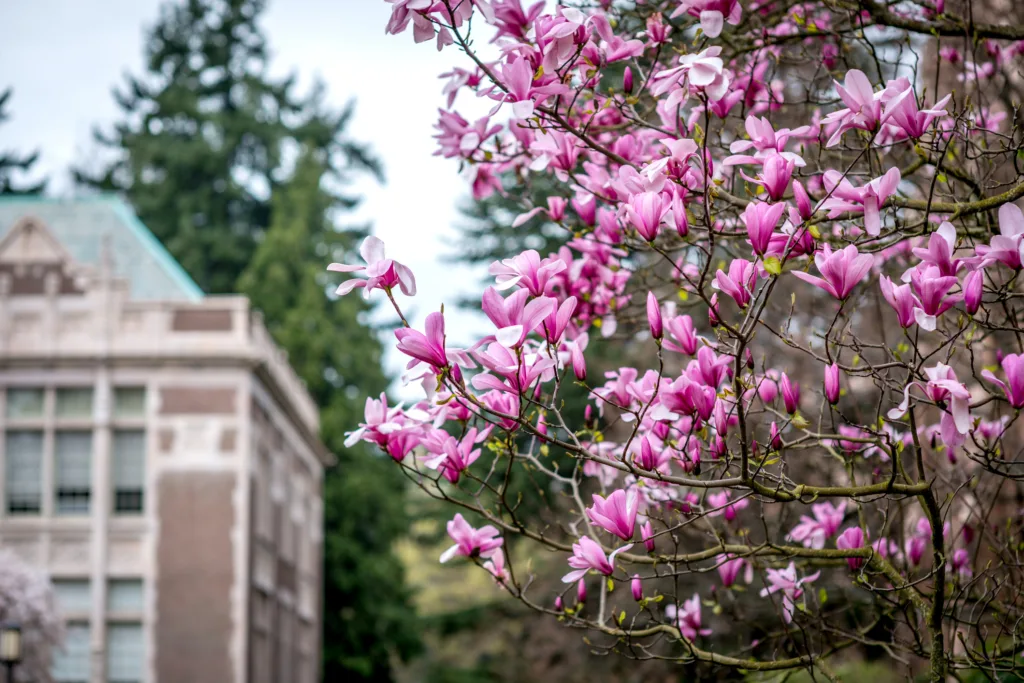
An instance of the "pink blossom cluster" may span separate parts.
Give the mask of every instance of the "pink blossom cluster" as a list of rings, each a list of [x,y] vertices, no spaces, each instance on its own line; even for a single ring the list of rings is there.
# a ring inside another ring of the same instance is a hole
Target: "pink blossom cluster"
[[[932,40],[958,26],[936,2],[878,5],[842,16],[824,2],[756,3],[722,0],[523,4],[518,0],[393,0],[388,30],[462,51],[467,63],[444,74],[447,103],[437,125],[438,153],[465,165],[473,197],[482,201],[533,178],[554,189],[541,198],[524,193],[513,228],[527,230],[539,220],[566,236],[552,254],[529,249],[492,262],[479,307],[491,326],[487,334],[457,348],[448,342],[443,312],[429,313],[422,327],[407,324],[396,294],[415,295],[413,275],[370,237],[361,251],[367,266],[332,265],[330,269],[368,277],[344,282],[338,292],[383,290],[401,319],[396,348],[409,359],[406,380],[422,380],[423,398],[409,407],[368,399],[365,420],[349,437],[378,445],[428,491],[462,506],[447,528],[453,544],[441,561],[463,556],[491,573],[502,589],[532,607],[618,639],[666,634],[684,644],[678,658],[721,664],[705,644],[726,621],[702,614],[702,604],[721,612],[753,598],[774,610],[779,641],[804,652],[793,668],[809,666],[819,654],[785,636],[843,614],[826,599],[830,587],[848,583],[888,614],[895,603],[910,632],[929,631],[930,645],[895,644],[936,670],[977,661],[933,647],[951,632],[969,631],[967,643],[991,642],[975,616],[957,620],[989,599],[1020,616],[1013,586],[978,580],[994,567],[1011,566],[1020,508],[1000,486],[1022,476],[1008,436],[1024,403],[1024,363],[1018,280],[1024,261],[1024,182],[1012,163],[1020,131],[950,92],[927,90],[914,62],[872,63],[871,41],[901,30]],[[958,71],[977,90],[994,77],[1010,79],[1022,42],[988,37],[971,61],[936,38],[931,60]],[[559,552],[569,569],[562,582],[577,589],[575,607],[564,593],[537,601],[532,562],[511,562],[511,550],[536,546]],[[540,494],[552,517],[530,525],[507,494],[519,471],[549,482]],[[489,113],[472,124],[452,107],[463,92],[494,102]],[[565,395],[575,385],[586,393],[583,422],[570,422]],[[628,582],[635,606],[609,617],[614,585]],[[599,613],[586,606],[588,578],[602,581]],[[490,30],[494,57],[483,58],[470,37]],[[844,52],[848,40],[865,49],[860,62]],[[757,668],[745,654],[730,661],[736,668]],[[1010,30],[986,24],[982,31],[1000,37]]]

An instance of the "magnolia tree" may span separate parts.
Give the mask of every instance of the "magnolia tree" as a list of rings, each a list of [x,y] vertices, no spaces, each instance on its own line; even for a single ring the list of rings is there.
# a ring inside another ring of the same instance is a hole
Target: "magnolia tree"
[[[382,290],[401,320],[396,348],[410,358],[406,380],[421,380],[426,396],[412,407],[368,400],[365,421],[349,438],[378,444],[425,492],[452,505],[444,563],[460,556],[493,575],[499,589],[570,627],[585,629],[594,649],[748,672],[806,670],[833,679],[833,663],[871,649],[936,682],[971,668],[992,680],[1020,666],[1024,618],[1020,408],[1024,406],[1024,304],[1018,279],[1024,257],[1022,135],[1013,100],[1021,79],[1024,26],[1006,25],[983,3],[764,0],[600,0],[524,5],[518,0],[392,0],[387,30],[450,52],[459,65],[444,75],[447,104],[437,125],[438,154],[459,160],[477,197],[551,187],[546,200],[509,219],[515,226],[538,220],[565,236],[557,253],[515,252],[489,267],[494,279],[479,301],[494,330],[465,349],[446,343],[444,310],[428,314],[423,330],[408,325],[401,300],[416,293],[415,277],[371,236],[361,247],[365,265],[332,264],[329,269],[353,274],[337,291]],[[489,99],[491,112],[472,123],[452,108],[461,96]],[[566,569],[561,591],[536,577],[553,552]],[[597,351],[622,367],[587,373]],[[585,412],[567,410],[581,386],[588,400]]]
[[[64,637],[63,621],[58,611],[54,589],[49,577],[29,565],[10,550],[0,549],[0,623],[15,623],[22,629],[22,659],[15,670],[15,682],[47,683],[53,680],[51,676],[51,665],[54,652],[62,645]]]

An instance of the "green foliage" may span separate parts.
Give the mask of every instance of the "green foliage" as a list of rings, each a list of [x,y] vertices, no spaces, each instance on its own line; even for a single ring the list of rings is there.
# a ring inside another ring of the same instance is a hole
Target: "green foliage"
[[[35,151],[24,155],[9,150],[0,152],[0,195],[30,195],[39,194],[44,191],[47,181],[43,180],[38,183],[19,186],[14,179],[14,174],[24,174],[29,172],[39,158],[39,152]],[[0,125],[11,117],[5,109],[13,93],[13,88],[8,88],[0,93]]]
[[[124,118],[110,132],[95,131],[96,141],[114,151],[117,158],[101,169],[75,169],[75,178],[81,184],[101,190],[124,192],[139,216],[207,293],[233,292],[239,274],[249,262],[270,219],[270,203],[274,188],[291,174],[289,162],[301,144],[335,148],[349,167],[379,170],[362,147],[340,137],[349,112],[331,113],[325,107],[320,86],[303,98],[296,95],[294,77],[274,81],[267,74],[267,47],[257,22],[265,4],[263,0],[188,0],[163,5],[160,22],[148,32],[145,75],[127,77],[125,86],[113,93]],[[338,204],[351,206],[356,200],[336,193]]]

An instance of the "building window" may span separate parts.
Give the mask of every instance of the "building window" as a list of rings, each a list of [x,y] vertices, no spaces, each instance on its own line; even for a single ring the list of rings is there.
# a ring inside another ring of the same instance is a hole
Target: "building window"
[[[90,633],[88,624],[82,623],[69,623],[66,628],[66,633],[63,648],[55,651],[52,673],[54,680],[60,683],[85,683],[91,680],[90,669]]]
[[[59,388],[56,393],[56,415],[57,419],[89,420],[92,418],[93,398],[93,387],[83,388]]]
[[[7,390],[6,417],[9,419],[42,419],[44,412],[44,390],[40,388],[19,388]]]
[[[6,494],[7,510],[9,514],[41,514],[42,485],[43,433],[38,431],[8,431],[5,438],[6,468]]]
[[[144,649],[142,625],[138,623],[116,623],[108,625],[107,636],[107,683],[139,683],[143,678]]]
[[[143,589],[143,583],[141,579],[113,579],[108,582],[107,603],[107,613],[126,615],[138,615],[142,613],[144,608]]]
[[[62,431],[56,433],[54,459],[55,484],[56,488],[55,512],[59,515],[81,515],[89,513],[91,492],[91,469],[92,433],[87,431]]]
[[[112,460],[114,496],[114,512],[119,513],[139,513],[143,512],[145,471],[145,432],[140,430],[116,430],[113,435],[113,456]]]
[[[115,419],[143,419],[145,416],[145,389],[141,387],[118,387],[114,389],[114,406],[113,415]]]
[[[60,613],[65,616],[88,615],[92,607],[91,585],[89,580],[54,580],[53,584]]]

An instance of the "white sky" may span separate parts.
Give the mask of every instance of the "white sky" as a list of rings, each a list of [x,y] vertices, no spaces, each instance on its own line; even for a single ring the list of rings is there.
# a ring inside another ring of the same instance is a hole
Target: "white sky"
[[[384,162],[387,184],[359,186],[366,198],[357,217],[373,220],[375,233],[387,243],[389,255],[413,268],[420,290],[415,300],[414,325],[445,301],[449,336],[454,344],[465,342],[481,325],[478,319],[453,307],[461,292],[476,290],[477,275],[440,261],[441,255],[456,250],[457,202],[468,194],[454,161],[432,156],[435,148],[432,136],[438,108],[444,104],[438,75],[464,60],[452,47],[439,54],[431,44],[414,45],[410,32],[396,37],[383,34],[391,6],[381,0],[271,0],[263,21],[272,55],[272,73],[298,72],[303,87],[317,77],[326,83],[329,101],[340,106],[353,96],[358,100],[349,132],[357,139],[369,142]],[[90,139],[93,125],[107,127],[119,117],[111,91],[125,72],[142,72],[143,31],[157,20],[160,0],[36,0],[2,3],[0,19],[6,27],[0,48],[0,88],[15,87],[8,109],[12,119],[0,127],[0,149],[40,150],[39,173],[50,176],[49,194],[68,196],[73,190],[67,170],[72,163],[81,164],[99,152]],[[477,116],[484,102],[472,102],[465,94],[455,106]],[[393,351],[387,356],[391,370],[398,372],[405,360]]]

